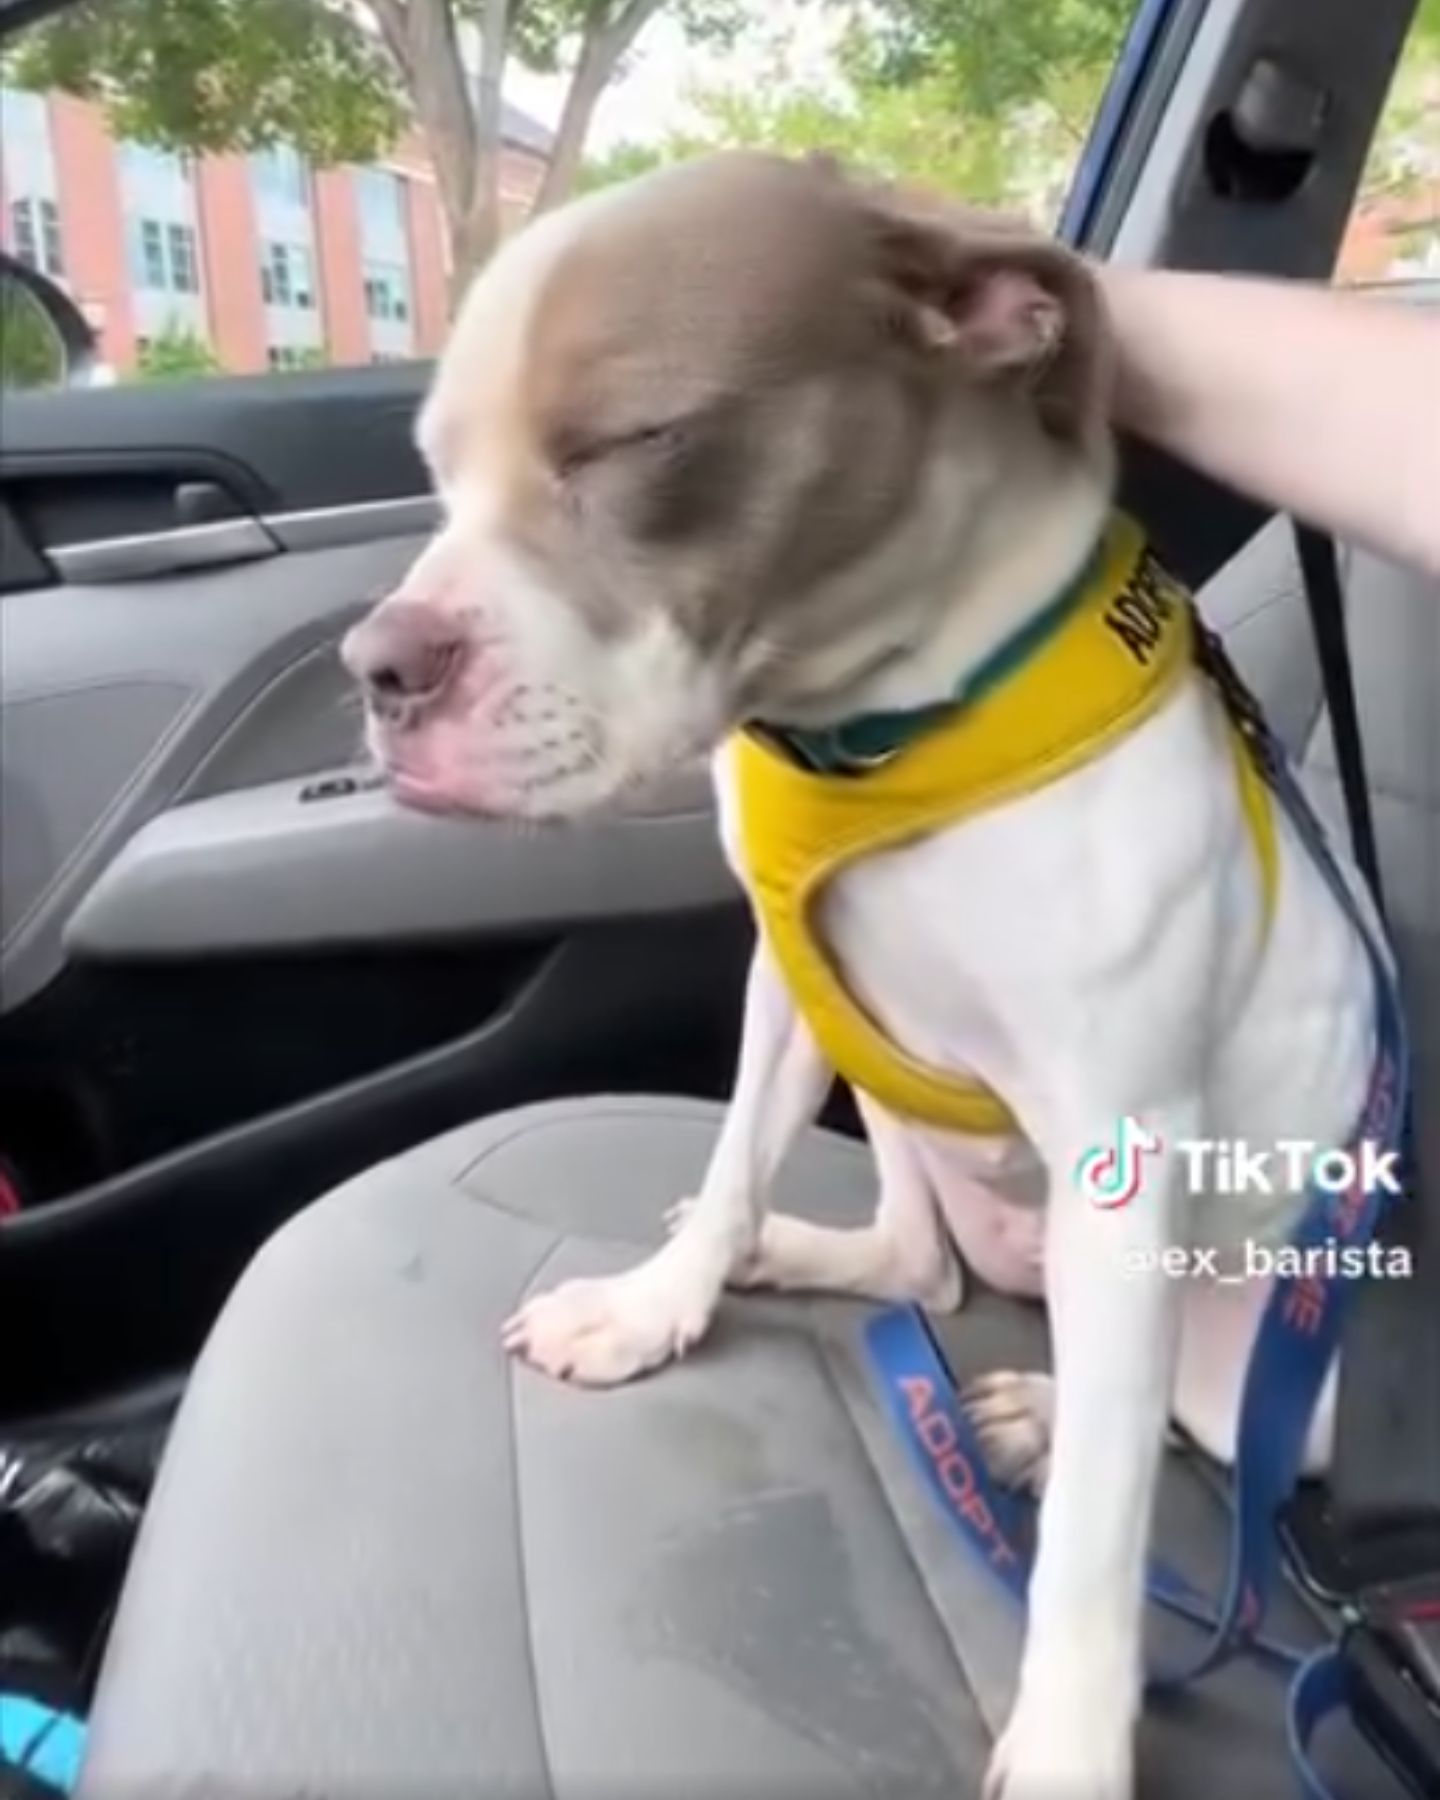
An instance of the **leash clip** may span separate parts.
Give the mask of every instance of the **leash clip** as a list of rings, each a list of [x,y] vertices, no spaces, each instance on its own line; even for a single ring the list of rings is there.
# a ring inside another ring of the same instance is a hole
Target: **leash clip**
[[[1284,754],[1260,704],[1236,668],[1220,637],[1197,614],[1194,619],[1196,664],[1212,684],[1232,721],[1266,770],[1275,770]]]

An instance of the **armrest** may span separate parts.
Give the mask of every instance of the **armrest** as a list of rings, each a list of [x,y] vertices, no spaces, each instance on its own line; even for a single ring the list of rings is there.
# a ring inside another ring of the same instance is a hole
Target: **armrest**
[[[384,792],[361,785],[355,770],[328,777],[273,783],[175,807],[141,828],[104,872],[68,922],[64,942],[71,957],[117,959],[305,949],[515,933],[585,921],[706,908],[737,894],[718,844],[708,783],[702,772],[689,772],[636,805],[572,825],[541,828],[499,822],[434,818],[403,810]]]

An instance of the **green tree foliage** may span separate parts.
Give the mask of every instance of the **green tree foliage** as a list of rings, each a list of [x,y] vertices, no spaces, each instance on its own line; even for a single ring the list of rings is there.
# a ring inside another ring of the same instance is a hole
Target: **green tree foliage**
[[[513,54],[529,68],[550,74],[572,67],[578,41],[589,30],[617,27],[628,9],[626,0],[510,0]],[[733,43],[745,20],[745,11],[732,0],[672,0],[668,10],[679,20],[689,41],[722,45]],[[481,10],[481,0],[463,0],[463,10],[474,16]],[[662,10],[656,4],[650,13]]]
[[[248,151],[288,142],[319,163],[369,159],[392,143],[404,121],[403,97],[393,63],[377,39],[357,28],[351,14],[317,0],[85,0],[21,36],[9,75],[20,85],[63,90],[104,103],[118,134],[176,151]]]
[[[136,378],[145,381],[178,381],[221,372],[219,363],[208,343],[186,327],[172,320],[161,332],[142,347],[137,362]]]
[[[819,149],[833,153],[848,165],[880,175],[909,178],[981,199],[1000,199],[1008,195],[1000,132],[964,127],[933,80],[904,87],[884,86],[837,95],[819,86],[786,89],[765,83],[696,89],[689,98],[693,124],[653,145],[619,144],[604,158],[593,160],[581,178],[587,188],[627,179],[666,162],[681,160],[721,148],[762,147],[793,155]]]
[[[344,0],[85,0],[29,31],[7,61],[7,78],[34,89],[59,89],[103,102],[118,133],[176,151],[249,151],[289,142],[317,163],[369,162],[392,146],[410,119],[424,135],[436,172],[459,288],[494,246],[500,227],[501,86],[511,57],[535,69],[569,71],[569,87],[537,206],[546,207],[566,197],[573,187],[596,104],[648,23],[664,7],[698,40],[716,42],[737,29],[745,14],[744,0],[360,0],[364,16]],[[479,50],[477,79],[462,58],[461,34],[468,31]]]
[[[1133,13],[1134,0],[797,0],[770,9],[763,0],[357,0],[218,0],[86,0],[26,33],[10,61],[10,79],[100,98],[123,134],[179,150],[245,150],[289,141],[316,162],[368,161],[392,144],[408,118],[418,122],[435,165],[459,289],[498,236],[502,83],[510,61],[570,76],[551,161],[537,204],[543,209],[571,192],[720,144],[768,144],[787,150],[827,147],[863,166],[937,183],[981,201],[1021,206],[1039,219],[1052,217]],[[769,75],[742,88],[709,87],[692,94],[692,123],[657,146],[622,146],[586,170],[581,162],[595,107],[651,20],[662,11],[679,22],[691,42],[725,45],[744,31],[775,44]],[[1440,0],[1424,0],[1365,180],[1369,199],[1401,193],[1431,179],[1440,160]],[[795,80],[786,66],[786,27],[824,13],[841,35],[836,80]],[[459,50],[463,32],[475,47],[469,73]]]
[[[1004,120],[1022,108],[1047,104],[1064,113],[1074,135],[1082,134],[1132,17],[1136,0],[888,0],[882,5],[855,7],[846,55],[861,78],[904,85],[933,80],[943,85],[956,111],[971,121]],[[1076,109],[1077,90],[1092,98],[1083,111]]]
[[[1440,0],[1421,0],[1367,165],[1362,185],[1362,199],[1372,203],[1383,198],[1412,193],[1427,183],[1440,183]]]
[[[664,162],[727,146],[768,146],[782,151],[831,150],[858,167],[933,184],[976,201],[1021,209],[1042,224],[1055,218],[1132,16],[1134,0],[831,0],[845,21],[838,58],[840,81],[798,83],[786,78],[783,42],[766,77],[746,85],[702,88],[689,93],[689,124],[655,145],[621,144],[585,169],[584,184],[598,187]],[[1440,0],[1422,0],[1361,187],[1360,205],[1368,207],[1430,191],[1440,182]],[[1413,249],[1428,232],[1440,235],[1439,218],[1408,220],[1400,227]]]
[[[765,146],[789,153],[823,149],[875,174],[912,179],[986,203],[1018,208],[1043,223],[1053,218],[1127,26],[1132,0],[874,0],[854,0],[834,8],[844,21],[835,80],[797,84],[786,77],[787,44],[777,43],[768,75],[745,86],[698,88],[689,95],[691,124],[646,150],[625,143],[586,170],[586,184],[599,185],[664,161],[729,146]]]
[[[64,380],[66,359],[59,337],[36,300],[19,282],[0,278],[0,391],[57,386]]]

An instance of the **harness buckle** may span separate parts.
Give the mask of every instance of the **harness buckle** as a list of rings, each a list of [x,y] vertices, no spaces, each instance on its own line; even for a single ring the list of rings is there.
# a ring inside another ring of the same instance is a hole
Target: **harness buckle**
[[[1197,614],[1194,621],[1195,662],[1199,669],[1211,682],[1232,721],[1265,768],[1272,767],[1282,753],[1262,707],[1236,668],[1221,639]]]

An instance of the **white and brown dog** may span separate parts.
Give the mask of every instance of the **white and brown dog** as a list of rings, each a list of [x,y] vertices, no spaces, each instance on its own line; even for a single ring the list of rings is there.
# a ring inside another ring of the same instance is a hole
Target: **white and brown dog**
[[[1106,325],[1092,277],[1072,254],[991,218],[846,177],[832,165],[739,154],[700,161],[580,202],[532,226],[494,258],[468,296],[419,427],[447,520],[401,588],[348,638],[344,655],[369,696],[371,739],[401,801],[440,809],[553,821],[592,807],[696,753],[715,750],[722,831],[741,880],[751,884],[735,780],[740,727],[754,721],[798,733],[942,704],[1056,602],[1104,533],[1113,506]],[[698,1198],[679,1209],[669,1241],[634,1271],[537,1297],[507,1327],[508,1347],[541,1369],[583,1384],[619,1383],[677,1356],[703,1336],[726,1283],[824,1289],[950,1308],[961,1301],[961,1259],[990,1283],[1048,1301],[1058,1380],[998,1374],[970,1398],[998,1466],[1045,1487],[1019,1694],[986,1788],[1006,1800],[1119,1800],[1131,1792],[1147,1532],[1169,1412],[1222,1459],[1233,1453],[1239,1391],[1265,1288],[1136,1275],[1166,1247],[1282,1240],[1300,1203],[1293,1190],[1242,1199],[1192,1192],[1178,1145],[1198,1138],[1343,1143],[1358,1110],[1372,1053],[1375,1009],[1365,948],[1283,817],[1277,820],[1270,915],[1225,717],[1206,681],[1187,672],[1150,713],[1098,753],[954,821],[845,864],[815,897],[814,931],[864,1016],[911,1060],[983,1081],[1016,1123],[1013,1139],[961,1135],[860,1096],[881,1190],[873,1224],[845,1232],[765,1213],[776,1168],[824,1099],[833,1074],[764,930],[752,966],[735,1092]],[[1130,1115],[1157,1135],[1134,1204],[1101,1211],[1076,1191],[1077,1161]],[[1043,1213],[999,1191],[1025,1163],[1049,1179]]]

